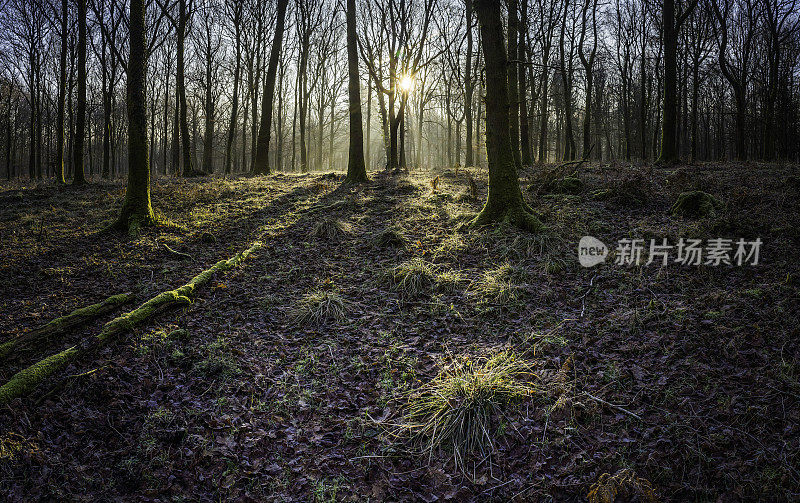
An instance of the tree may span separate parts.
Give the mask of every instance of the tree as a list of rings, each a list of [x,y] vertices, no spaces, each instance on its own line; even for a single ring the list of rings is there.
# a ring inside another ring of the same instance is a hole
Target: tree
[[[80,185],[86,183],[84,172],[84,143],[86,132],[86,80],[87,26],[86,19],[87,7],[86,0],[78,0],[78,62],[76,128],[74,140],[73,155],[74,155],[73,166],[74,171],[73,178],[73,184]]]
[[[130,0],[129,15],[129,57],[127,67],[127,80],[128,145],[129,167],[125,197],[120,214],[113,227],[135,234],[141,226],[153,225],[156,221],[151,202],[149,152],[148,146],[146,84],[147,54],[145,31],[145,0]]]
[[[657,162],[662,163],[673,163],[678,161],[677,124],[677,93],[678,89],[677,74],[677,63],[678,39],[680,28],[697,4],[697,0],[693,0],[684,10],[676,15],[675,8],[675,0],[663,0],[662,9],[662,33],[664,52],[664,75],[662,131],[661,152]]]
[[[355,0],[347,0],[346,12],[347,28],[348,85],[349,113],[349,129],[350,135],[349,144],[348,167],[346,182],[351,183],[359,183],[368,181],[364,156],[363,135],[362,117],[358,68],[358,61]]]
[[[511,148],[508,107],[509,103],[507,87],[507,65],[506,52],[503,46],[503,29],[499,3],[495,0],[476,0],[475,4],[481,37],[481,44],[485,61],[486,81],[486,134],[487,156],[489,168],[489,190],[487,200],[482,210],[471,223],[472,227],[495,222],[506,222],[530,231],[542,230],[542,225],[523,199],[517,175],[517,169]]]
[[[753,44],[755,40],[758,15],[756,0],[712,0],[715,15],[717,19],[716,29],[718,36],[718,53],[720,70],[732,88],[736,107],[735,120],[735,153],[736,159],[742,161],[747,159],[747,148],[746,139],[747,91],[752,75],[751,63]],[[735,54],[736,63],[732,63],[729,51]],[[731,34],[735,40],[735,44],[730,44]]]
[[[243,19],[243,3],[239,0],[226,0],[225,5],[233,26],[235,43],[235,63],[233,79],[233,92],[231,108],[231,115],[227,141],[226,145],[225,166],[224,171],[226,175],[231,173],[232,150],[236,132],[236,127],[239,104],[239,83],[241,72],[242,42],[241,31],[241,27]]]
[[[288,0],[278,0],[278,8],[275,32],[262,95],[262,110],[255,161],[253,165],[253,174],[269,174],[269,147],[272,122],[274,94],[278,62],[284,32],[285,18]]]
[[[467,47],[464,77],[465,101],[466,143],[466,153],[465,166],[471,166],[475,164],[474,151],[473,126],[473,114],[472,110],[474,86],[474,79],[472,65],[473,43],[473,10],[472,6],[473,0],[464,0],[466,5],[466,25]],[[527,0],[522,1],[527,2]]]
[[[582,12],[582,26],[580,38],[578,46],[578,54],[586,74],[585,101],[585,107],[583,122],[583,132],[582,159],[588,159],[591,148],[591,118],[593,83],[593,69],[597,47],[597,24],[596,20],[597,0],[585,0]],[[592,47],[587,57],[584,51],[584,45],[586,32],[587,16],[587,11],[591,6],[591,12],[593,32],[593,40]]]
[[[191,154],[191,141],[188,124],[185,76],[185,42],[187,31],[187,25],[191,15],[191,6],[187,6],[187,0],[178,0],[179,10],[177,24],[177,62],[176,89],[178,105],[178,109],[183,169],[181,174],[185,177],[197,176],[203,173],[194,169]]]
[[[59,73],[58,88],[58,96],[56,134],[56,175],[59,182],[63,184],[66,183],[64,164],[64,130],[66,87],[66,68],[68,29],[68,4],[67,0],[62,0],[61,3],[60,20],[61,18],[60,31]]]

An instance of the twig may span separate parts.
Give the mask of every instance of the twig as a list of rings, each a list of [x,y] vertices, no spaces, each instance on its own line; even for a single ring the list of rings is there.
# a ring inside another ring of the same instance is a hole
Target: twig
[[[584,395],[598,402],[606,405],[620,411],[633,417],[641,421],[644,421],[642,417],[620,406],[606,401],[587,392],[583,392],[583,396]]]
[[[165,243],[161,243],[164,248],[169,252],[175,255],[177,255],[186,258],[192,259],[192,257],[190,254],[182,252],[175,250]]]

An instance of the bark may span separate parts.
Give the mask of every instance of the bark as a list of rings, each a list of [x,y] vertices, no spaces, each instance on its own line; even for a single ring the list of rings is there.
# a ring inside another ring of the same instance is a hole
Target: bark
[[[530,141],[530,132],[527,103],[527,70],[521,62],[518,67],[520,135],[521,162],[523,166],[531,166],[533,157]],[[528,0],[521,0],[521,28],[519,31],[518,54],[517,58],[520,62],[525,61],[528,53],[526,45],[528,25]]]
[[[472,72],[473,36],[472,29],[473,7],[472,9],[473,0],[465,0],[466,8],[467,40],[467,46],[464,77],[465,97],[466,144],[466,153],[465,166],[471,166],[475,165],[474,152],[473,127],[473,116],[472,109],[474,84]],[[523,0],[526,4],[528,0]]]
[[[235,31],[235,60],[234,75],[232,105],[230,122],[226,146],[225,167],[225,174],[231,174],[232,149],[236,134],[236,126],[239,103],[239,83],[241,72],[241,25],[242,7],[240,2],[234,1],[234,18],[233,22]]]
[[[148,153],[146,85],[147,49],[145,34],[145,0],[130,0],[129,42],[130,46],[129,52],[127,88],[127,97],[129,157],[129,166],[126,193],[120,215],[113,227],[135,234],[140,226],[155,224],[155,217],[152,209],[150,191],[150,174]]]
[[[355,0],[347,0],[347,39],[348,73],[349,123],[349,145],[348,166],[346,182],[351,183],[359,183],[367,181],[367,175],[364,154],[362,116],[360,93],[360,85],[358,71],[358,57],[356,23],[356,13]]]
[[[511,151],[515,165],[521,167],[520,143],[519,136],[520,132],[519,125],[519,111],[520,105],[518,83],[518,65],[516,61],[518,57],[518,39],[519,35],[518,4],[518,0],[508,0],[508,37],[507,46],[508,60],[507,71],[507,89],[509,105],[509,130]]]
[[[276,29],[273,40],[269,62],[262,95],[262,111],[257,142],[255,162],[252,170],[253,174],[270,174],[269,159],[269,148],[271,129],[275,86],[278,63],[285,25],[285,14],[289,0],[278,0],[278,9],[276,23]]]
[[[191,152],[191,138],[189,134],[187,115],[187,108],[185,82],[185,46],[186,26],[188,18],[186,0],[178,0],[179,9],[177,33],[177,66],[176,89],[178,98],[179,114],[179,125],[181,141],[182,160],[183,166],[182,173],[183,177],[194,176],[197,174],[193,167]]]
[[[511,150],[511,142],[509,134],[509,126],[506,53],[503,46],[503,30],[499,2],[492,0],[477,0],[476,5],[476,13],[479,21],[486,72],[486,132],[487,156],[489,167],[489,187],[487,200],[484,207],[470,225],[477,226],[495,222],[506,222],[531,231],[538,231],[543,227],[523,200],[517,175],[517,166]]]
[[[67,0],[62,0],[61,5],[61,33],[59,61],[58,102],[56,133],[56,175],[59,182],[63,184],[66,183],[65,177],[64,158],[64,133],[65,111],[66,87],[66,69],[68,22],[68,4]]]

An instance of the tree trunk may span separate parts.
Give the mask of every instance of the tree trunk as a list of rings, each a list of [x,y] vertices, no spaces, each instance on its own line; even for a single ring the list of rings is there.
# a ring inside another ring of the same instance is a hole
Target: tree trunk
[[[521,0],[521,28],[519,31],[518,54],[517,59],[521,62],[518,64],[519,100],[521,164],[529,167],[532,163],[532,153],[530,141],[530,133],[527,102],[527,70],[523,64],[527,56],[526,37],[528,29],[528,0]]]
[[[188,15],[186,11],[186,0],[179,0],[179,13],[177,33],[177,65],[176,88],[178,98],[179,116],[179,125],[181,141],[182,158],[183,166],[182,174],[184,177],[193,176],[196,174],[192,164],[191,149],[191,140],[188,126],[185,81],[185,65],[184,54],[186,27]]]
[[[78,58],[76,128],[74,142],[74,148],[73,152],[74,158],[73,164],[74,168],[73,184],[80,185],[86,182],[84,174],[84,142],[86,134],[86,17],[86,0],[78,0]]]
[[[489,167],[489,188],[487,200],[484,207],[470,225],[477,226],[494,222],[507,222],[525,229],[533,231],[540,230],[542,226],[523,200],[517,175],[517,169],[511,147],[511,141],[509,135],[509,125],[507,79],[507,64],[506,53],[503,46],[503,29],[499,3],[495,0],[476,0],[476,11],[480,27],[486,72],[486,132],[487,156]]]
[[[507,98],[509,102],[509,126],[510,144],[514,162],[517,167],[521,166],[520,146],[519,111],[520,105],[518,83],[518,65],[516,62],[519,53],[518,48],[519,27],[518,16],[518,0],[508,0],[508,29],[507,52],[508,56],[507,71]]]
[[[151,204],[147,128],[146,75],[147,59],[145,33],[145,0],[130,0],[129,42],[130,46],[127,77],[127,98],[129,157],[128,179],[125,197],[119,218],[116,222],[115,227],[135,234],[140,226],[155,224],[155,219]]]
[[[472,23],[473,11],[472,4],[474,0],[465,0],[466,8],[467,40],[467,48],[465,64],[464,84],[465,88],[465,102],[466,140],[466,151],[465,166],[471,166],[475,164],[474,153],[473,126],[473,115],[472,111],[474,83],[472,77],[472,65],[473,43]]]
[[[347,0],[346,14],[347,22],[348,85],[349,113],[349,150],[347,175],[345,181],[349,183],[359,183],[368,181],[365,163],[363,139],[363,132],[359,77],[358,72],[358,56],[356,24],[356,13],[355,0]]]
[[[67,46],[68,14],[68,4],[67,0],[62,0],[61,5],[61,33],[59,61],[58,104],[56,131],[56,175],[59,182],[63,184],[66,183],[65,177],[64,160],[64,130],[65,110],[66,88],[66,68]]]
[[[673,163],[678,161],[677,141],[676,137],[677,117],[677,53],[678,37],[675,22],[675,9],[674,0],[663,0],[662,19],[663,28],[664,62],[663,116],[662,125],[661,151],[657,162],[664,163]]]
[[[257,141],[255,160],[252,169],[253,174],[270,174],[269,159],[269,147],[271,132],[274,95],[277,69],[285,25],[285,14],[289,0],[278,0],[278,8],[276,24],[276,29],[273,40],[269,62],[262,95],[262,110]]]

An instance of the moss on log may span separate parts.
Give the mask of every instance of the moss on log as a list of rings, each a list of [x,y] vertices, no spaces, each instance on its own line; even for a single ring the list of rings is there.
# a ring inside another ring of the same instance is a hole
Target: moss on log
[[[257,240],[247,249],[229,259],[220,261],[197,275],[184,285],[176,289],[163,292],[143,303],[137,308],[106,323],[98,335],[86,345],[74,346],[46,358],[16,373],[7,383],[0,387],[0,405],[6,404],[13,399],[28,394],[47,378],[93,347],[98,347],[110,341],[116,336],[128,331],[146,320],[154,314],[177,304],[188,304],[195,295],[197,289],[209,281],[215,274],[238,266],[253,252],[263,246]]]
[[[0,346],[0,360],[16,349],[30,346],[36,344],[44,339],[48,339],[63,334],[67,331],[87,323],[131,301],[135,297],[129,292],[111,296],[98,303],[77,309],[66,315],[54,319],[43,326],[21,335],[10,340]]]

